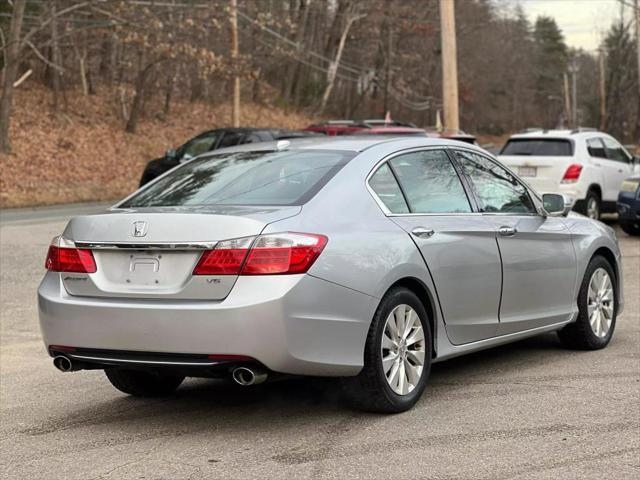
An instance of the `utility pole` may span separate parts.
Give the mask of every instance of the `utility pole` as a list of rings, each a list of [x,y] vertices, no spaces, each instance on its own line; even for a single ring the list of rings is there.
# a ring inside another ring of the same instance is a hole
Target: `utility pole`
[[[236,128],[240,126],[240,81],[238,59],[238,38],[237,15],[237,0],[230,0],[230,12],[231,34],[231,56],[234,70],[233,87],[232,121],[232,125]]]
[[[640,139],[640,0],[635,0],[634,4],[635,8],[635,23],[636,45],[638,75],[638,112],[636,116],[636,139]]]
[[[390,22],[388,23],[387,56],[385,79],[384,106],[384,112],[385,116],[389,109],[389,92],[391,76],[392,47],[392,23]]]
[[[598,63],[599,79],[599,103],[600,115],[599,130],[604,131],[606,127],[606,95],[605,72],[605,64],[604,53],[603,49],[599,49]]]
[[[577,109],[577,79],[576,74],[578,71],[578,67],[577,63],[575,59],[573,59],[570,64],[568,69],[572,76],[572,113],[571,117],[572,127],[574,129],[578,127]]]
[[[442,70],[444,121],[444,127],[445,131],[459,131],[459,126],[458,82],[457,73],[457,60],[455,19],[454,0],[440,0],[441,31],[442,53]]]
[[[563,74],[564,86],[564,96],[565,116],[568,127],[571,128],[571,103],[569,87],[569,82],[568,75],[566,72]]]

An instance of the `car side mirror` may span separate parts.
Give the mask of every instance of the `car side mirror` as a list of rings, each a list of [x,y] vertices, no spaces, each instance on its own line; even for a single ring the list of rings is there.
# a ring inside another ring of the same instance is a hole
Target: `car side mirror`
[[[565,201],[565,197],[560,194],[547,193],[542,195],[543,205],[544,211],[550,216],[555,217],[562,216],[566,216],[569,212],[572,206],[567,202]]]
[[[176,158],[177,154],[175,149],[168,149],[167,151],[166,149],[165,157],[168,159],[172,160]]]

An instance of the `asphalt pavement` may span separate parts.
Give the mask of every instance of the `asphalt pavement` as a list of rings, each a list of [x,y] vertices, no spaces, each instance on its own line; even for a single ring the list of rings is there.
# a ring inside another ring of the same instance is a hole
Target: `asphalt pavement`
[[[377,415],[354,412],[343,405],[332,381],[317,379],[297,379],[244,388],[222,381],[190,379],[173,396],[157,400],[134,399],[115,390],[100,371],[62,373],[54,369],[41,341],[37,317],[36,290],[42,276],[44,258],[50,238],[62,231],[66,217],[101,205],[0,213],[0,476],[7,479],[270,479],[274,478],[487,479],[561,478],[565,479],[640,478],[640,240],[618,232],[623,252],[626,305],[609,348],[594,353],[563,350],[553,333],[434,365],[428,389],[414,410],[398,415]]]

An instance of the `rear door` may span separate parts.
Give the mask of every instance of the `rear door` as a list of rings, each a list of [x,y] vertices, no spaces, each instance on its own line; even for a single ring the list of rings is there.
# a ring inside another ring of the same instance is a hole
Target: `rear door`
[[[462,344],[492,337],[497,332],[501,276],[500,258],[492,225],[481,215],[474,211],[458,174],[444,149],[425,149],[397,155],[379,167],[368,183],[386,208],[388,215],[409,234],[420,250],[435,284],[446,327],[447,335],[454,344]]]
[[[470,180],[484,217],[493,227],[501,255],[503,283],[499,318],[500,322],[499,334],[502,335],[565,321],[572,314],[573,296],[576,279],[576,260],[570,232],[561,218],[540,216],[527,188],[507,170],[491,159],[475,152],[456,150],[456,157],[462,169]]]

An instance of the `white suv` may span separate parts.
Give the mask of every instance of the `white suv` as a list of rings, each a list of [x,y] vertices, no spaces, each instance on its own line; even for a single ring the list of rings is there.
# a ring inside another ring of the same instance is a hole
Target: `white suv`
[[[619,190],[622,182],[634,172],[634,158],[611,135],[590,129],[578,129],[576,130],[533,130],[511,136],[500,152],[499,159],[517,173],[539,193],[561,193],[575,210],[592,218],[599,219],[601,213],[615,212]]]

